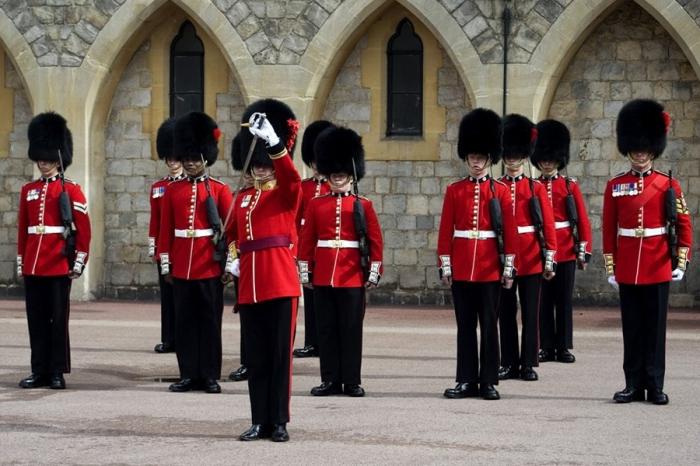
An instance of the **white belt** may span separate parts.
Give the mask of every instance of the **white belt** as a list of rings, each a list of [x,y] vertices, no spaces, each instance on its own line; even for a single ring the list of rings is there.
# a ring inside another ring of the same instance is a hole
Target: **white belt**
[[[318,240],[317,247],[324,248],[359,248],[359,241],[341,240]]]
[[[214,234],[213,229],[174,229],[174,237],[185,238],[195,238],[213,236]]]
[[[519,234],[528,233],[533,233],[536,231],[534,225],[529,225],[527,226],[519,226],[518,225],[517,230]]]
[[[569,221],[562,221],[560,222],[555,222],[555,229],[560,229],[569,228],[571,225]]]
[[[481,239],[496,238],[496,234],[494,231],[486,230],[454,230],[453,236],[454,238],[477,239]]]
[[[63,234],[65,231],[65,227],[61,226],[51,226],[39,225],[37,226],[29,226],[27,229],[28,234]]]
[[[618,236],[627,237],[635,237],[639,238],[644,237],[650,237],[662,235],[667,233],[667,229],[664,225],[664,227],[650,228],[618,228]]]

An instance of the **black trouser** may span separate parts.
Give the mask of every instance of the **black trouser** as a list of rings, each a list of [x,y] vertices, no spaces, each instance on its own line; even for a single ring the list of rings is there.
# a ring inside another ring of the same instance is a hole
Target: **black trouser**
[[[176,351],[181,378],[202,379],[219,379],[221,375],[222,355],[222,347],[221,332],[223,308],[223,285],[218,277],[208,279],[196,280],[174,279],[173,287],[175,304],[176,328]]]
[[[248,384],[253,424],[278,424],[290,422],[289,404],[291,394],[292,364],[291,358],[296,316],[297,298],[281,298],[254,304],[239,305],[246,352],[246,364],[249,370]]]
[[[314,291],[311,289],[303,288],[304,304],[305,341],[305,346],[309,346],[318,347],[318,339],[315,308]]]
[[[542,287],[540,313],[540,347],[547,350],[560,349],[573,349],[573,321],[572,300],[576,267],[576,260],[557,264],[556,275],[552,280],[542,280]]]
[[[68,330],[70,294],[72,280],[67,276],[44,277],[38,276],[24,276],[25,285],[26,307],[31,349],[31,361],[32,373],[42,375],[70,373],[71,369],[69,334]]]
[[[243,322],[242,324],[243,319],[239,312],[240,322],[241,320],[240,337],[240,365],[242,366],[246,366],[247,364],[246,350],[245,335],[243,331]]]
[[[538,274],[516,277],[512,289],[501,289],[501,297],[498,316],[500,329],[501,347],[501,366],[516,366],[531,367],[538,366],[539,338],[539,326],[538,322],[540,294],[542,276]],[[522,345],[519,356],[518,345],[517,302],[516,289],[520,299],[522,330]]]
[[[314,299],[318,311],[316,315],[320,356],[321,379],[325,382],[332,382],[358,386],[361,382],[363,323],[365,312],[365,291],[364,287],[340,288],[321,286],[314,288]]]
[[[664,389],[666,327],[669,292],[669,281],[657,284],[649,285],[632,285],[620,284],[619,288],[624,348],[624,359],[623,366],[627,388]]]
[[[159,262],[158,264],[158,268],[161,308],[161,342],[174,348],[175,342],[175,308],[173,296],[173,286],[165,280],[165,276],[161,274],[161,267]]]
[[[456,383],[467,383],[498,384],[499,342],[498,344],[497,311],[499,297],[499,290],[502,285],[498,282],[473,282],[455,281],[452,285],[452,292],[457,324],[457,364]],[[480,329],[480,351],[477,350],[477,319]]]

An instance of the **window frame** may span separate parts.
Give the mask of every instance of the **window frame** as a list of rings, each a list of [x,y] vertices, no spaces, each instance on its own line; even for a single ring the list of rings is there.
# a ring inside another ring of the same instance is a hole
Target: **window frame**
[[[176,117],[181,115],[175,115],[175,98],[179,95],[197,95],[201,96],[201,108],[195,111],[204,111],[205,103],[205,87],[204,76],[205,58],[204,60],[205,50],[204,43],[201,38],[197,35],[197,30],[190,20],[185,20],[181,26],[178,33],[173,39],[170,45],[170,62],[169,79],[170,83],[169,96],[169,103],[170,107],[169,111],[170,117]],[[175,85],[176,69],[175,62],[177,57],[200,57],[201,62],[199,68],[200,89],[196,92],[175,92]],[[184,38],[187,27],[191,27],[195,39],[199,44],[201,51],[190,50],[180,51],[176,50],[180,41]]]

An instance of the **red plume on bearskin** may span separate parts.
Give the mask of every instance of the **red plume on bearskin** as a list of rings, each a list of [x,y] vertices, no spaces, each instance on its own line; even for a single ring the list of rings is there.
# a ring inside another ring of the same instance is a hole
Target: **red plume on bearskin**
[[[67,126],[66,120],[60,114],[53,112],[46,112],[35,116],[30,122],[28,127],[27,134],[29,142],[28,155],[29,159],[33,161],[44,161],[59,162],[59,152],[62,159],[64,170],[72,163],[73,147],[72,135]]]
[[[651,152],[656,158],[662,154],[666,146],[666,138],[670,116],[666,117],[663,106],[654,100],[646,99],[637,99],[629,102],[623,106],[619,113],[616,128],[618,149],[621,154],[626,155],[632,152],[643,151]]]
[[[309,168],[315,160],[314,143],[321,132],[330,127],[335,126],[330,121],[324,120],[318,120],[306,126],[301,145],[302,160]]]
[[[534,123],[524,116],[517,114],[509,114],[503,118],[503,157],[515,157],[526,158],[530,156],[534,148],[537,136],[536,129]]]
[[[502,129],[501,118],[493,111],[489,109],[477,108],[466,114],[460,121],[457,153],[460,158],[464,160],[468,154],[480,154],[489,156],[492,164],[497,163],[500,159],[502,148]]]
[[[334,173],[344,173],[353,176],[356,174],[356,182],[364,177],[365,172],[364,149],[362,143],[362,138],[353,130],[349,128],[331,126],[320,133],[316,139],[314,147],[314,151],[316,158],[316,163],[318,172],[327,177]]]
[[[213,165],[217,159],[218,155],[218,142],[215,137],[215,131],[218,127],[215,121],[205,113],[199,112],[190,112],[177,119],[174,129],[174,145],[175,157],[180,160],[189,159],[198,159],[202,156],[209,167]]]
[[[558,168],[562,169],[568,165],[570,155],[570,133],[567,127],[559,121],[551,119],[541,121],[537,125],[537,129],[538,135],[533,153],[530,158],[533,165],[539,168],[539,164],[544,161],[551,161],[558,162]]]

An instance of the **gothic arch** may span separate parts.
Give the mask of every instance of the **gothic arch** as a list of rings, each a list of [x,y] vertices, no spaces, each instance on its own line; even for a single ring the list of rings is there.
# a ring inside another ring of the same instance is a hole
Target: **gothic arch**
[[[26,95],[32,107],[34,107],[34,97],[38,84],[36,76],[38,65],[32,52],[24,37],[19,32],[15,26],[2,10],[0,10],[0,47],[5,50],[15,69],[21,78]]]
[[[529,65],[540,76],[535,88],[532,104],[532,113],[537,120],[546,117],[555,91],[560,80],[577,51],[592,32],[607,16],[613,9],[625,0],[591,0],[586,2],[580,1],[572,3],[557,20],[544,37],[533,55]],[[661,24],[682,49],[696,73],[700,77],[700,27],[696,24],[679,3],[660,0],[633,0]]]
[[[346,60],[357,41],[367,30],[373,19],[395,4],[402,6],[416,16],[430,31],[437,39],[455,65],[465,86],[470,103],[476,101],[473,82],[470,82],[469,69],[473,77],[475,71],[483,66],[474,48],[460,27],[444,8],[436,8],[432,0],[398,0],[394,1],[376,0],[354,0],[350,2],[343,2],[322,27],[309,46],[300,65],[308,76],[308,85],[303,95],[309,104],[307,114],[311,120],[319,117],[339,69]]]

